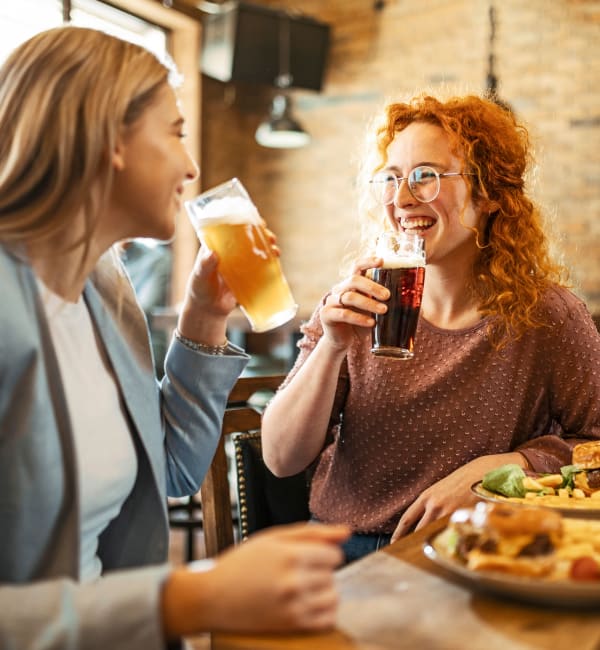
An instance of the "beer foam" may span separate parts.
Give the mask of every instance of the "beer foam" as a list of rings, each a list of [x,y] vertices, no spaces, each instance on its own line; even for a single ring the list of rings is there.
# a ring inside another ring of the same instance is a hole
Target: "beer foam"
[[[409,256],[402,256],[391,254],[389,252],[384,255],[377,255],[383,259],[383,268],[389,269],[402,268],[411,268],[425,266],[425,261],[423,257],[415,255]]]
[[[383,267],[388,269],[399,268],[412,268],[420,266],[425,266],[425,261],[424,254],[420,254],[412,250],[390,250],[389,245],[384,239],[380,239],[377,243],[375,253],[376,256],[381,257],[384,261]]]
[[[189,205],[190,212],[198,225],[205,225],[209,223],[212,225],[223,223],[234,224],[257,223],[260,219],[258,212],[253,204],[249,201],[241,197],[225,197],[221,199],[215,199],[201,209],[195,206],[192,200]]]

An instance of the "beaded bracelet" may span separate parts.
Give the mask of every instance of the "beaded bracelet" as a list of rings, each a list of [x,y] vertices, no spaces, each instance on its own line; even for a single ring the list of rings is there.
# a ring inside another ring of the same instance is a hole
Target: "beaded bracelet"
[[[195,351],[199,351],[211,355],[224,355],[229,345],[229,341],[227,339],[223,345],[210,345],[193,341],[183,336],[178,329],[175,329],[174,334],[175,338],[179,341],[186,347]]]

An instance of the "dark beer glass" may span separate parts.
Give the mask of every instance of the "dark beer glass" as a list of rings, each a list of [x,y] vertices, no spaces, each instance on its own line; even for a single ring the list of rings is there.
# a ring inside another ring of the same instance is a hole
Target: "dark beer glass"
[[[415,337],[425,279],[425,263],[424,240],[416,234],[397,233],[385,233],[379,238],[376,254],[384,260],[383,267],[371,269],[370,276],[373,280],[386,287],[390,292],[390,298],[387,303],[388,311],[384,314],[375,315],[376,323],[372,331],[372,345],[371,352],[376,355],[404,359],[413,358]]]

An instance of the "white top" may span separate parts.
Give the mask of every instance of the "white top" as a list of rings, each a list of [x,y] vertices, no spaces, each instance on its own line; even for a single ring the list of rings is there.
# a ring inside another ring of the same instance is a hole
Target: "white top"
[[[116,517],[133,486],[137,470],[137,459],[130,429],[115,378],[102,345],[96,334],[83,296],[75,303],[66,302],[38,281],[62,378],[75,441],[80,511],[80,581],[89,581],[99,577],[102,571],[101,562],[97,555],[98,537],[112,519]]]

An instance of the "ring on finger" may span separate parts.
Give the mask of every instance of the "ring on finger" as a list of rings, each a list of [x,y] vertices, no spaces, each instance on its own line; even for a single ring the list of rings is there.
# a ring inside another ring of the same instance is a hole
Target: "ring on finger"
[[[345,307],[346,306],[344,302],[343,303],[343,298],[344,294],[349,292],[352,290],[350,289],[345,289],[339,293],[337,297],[339,306]]]

